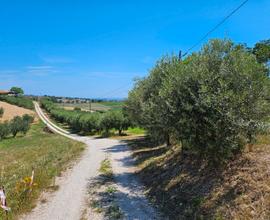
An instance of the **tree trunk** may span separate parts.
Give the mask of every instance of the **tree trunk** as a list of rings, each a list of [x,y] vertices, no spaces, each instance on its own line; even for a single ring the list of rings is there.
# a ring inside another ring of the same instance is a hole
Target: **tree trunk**
[[[166,136],[166,144],[167,146],[171,146],[170,139],[170,135],[168,133]]]

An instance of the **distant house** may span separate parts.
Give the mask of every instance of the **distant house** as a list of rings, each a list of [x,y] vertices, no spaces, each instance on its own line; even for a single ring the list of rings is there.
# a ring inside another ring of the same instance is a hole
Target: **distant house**
[[[0,95],[8,95],[12,96],[17,95],[15,93],[11,91],[1,90],[0,91]]]

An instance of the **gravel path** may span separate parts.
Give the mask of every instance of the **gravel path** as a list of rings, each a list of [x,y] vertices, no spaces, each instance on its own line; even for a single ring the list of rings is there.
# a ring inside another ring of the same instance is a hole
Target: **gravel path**
[[[57,179],[57,185],[59,185],[59,190],[53,193],[49,193],[42,195],[42,199],[30,214],[22,217],[21,219],[30,220],[79,220],[84,209],[86,196],[87,185],[91,179],[95,178],[99,175],[98,170],[102,161],[109,155],[111,159],[112,166],[117,186],[116,200],[124,215],[124,219],[138,219],[143,220],[158,219],[157,213],[151,205],[150,205],[145,197],[143,188],[139,183],[134,173],[133,161],[128,148],[123,142],[117,140],[107,139],[97,139],[86,137],[81,137],[64,131],[49,121],[37,104],[35,102],[36,111],[43,122],[54,132],[72,139],[83,142],[87,145],[87,147],[83,155],[77,163],[69,170],[65,172],[63,176]],[[98,219],[93,212],[93,216],[88,219]]]

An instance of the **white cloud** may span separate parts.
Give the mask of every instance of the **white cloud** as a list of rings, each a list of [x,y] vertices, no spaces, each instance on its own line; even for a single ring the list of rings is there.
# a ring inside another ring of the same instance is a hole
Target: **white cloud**
[[[28,75],[29,74],[31,74],[37,76],[46,76],[52,73],[56,73],[60,72],[57,70],[52,66],[40,65],[42,66],[28,66],[26,67]]]

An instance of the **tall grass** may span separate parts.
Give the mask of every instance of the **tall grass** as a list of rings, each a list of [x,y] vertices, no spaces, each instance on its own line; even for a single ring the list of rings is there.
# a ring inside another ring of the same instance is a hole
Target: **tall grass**
[[[42,191],[46,189],[53,184],[54,178],[66,167],[67,163],[77,157],[84,148],[82,143],[76,142],[55,134],[47,133],[43,131],[45,126],[41,122],[32,126],[29,132],[26,136],[19,136],[15,138],[7,138],[0,142],[0,184],[4,186],[6,190],[8,206],[10,206],[12,210],[9,214],[9,219],[14,219],[19,215],[32,209],[36,200]],[[35,169],[35,178],[34,180],[35,186],[30,194],[25,190],[20,187],[24,180],[31,175],[32,169]],[[4,218],[4,214],[1,209],[0,214],[0,219]]]

